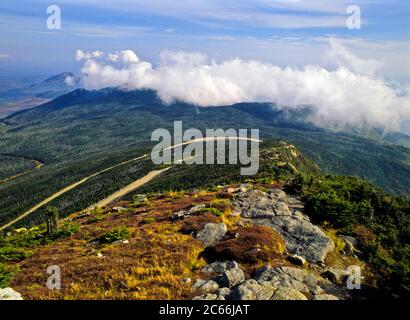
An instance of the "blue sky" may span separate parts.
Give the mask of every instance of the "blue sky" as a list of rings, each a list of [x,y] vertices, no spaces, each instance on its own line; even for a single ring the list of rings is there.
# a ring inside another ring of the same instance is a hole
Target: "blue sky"
[[[309,64],[329,65],[326,55],[329,37],[336,37],[353,52],[361,57],[381,61],[386,78],[401,82],[410,82],[410,2],[401,0],[378,1],[310,0],[182,0],[175,1],[151,0],[64,0],[57,1],[30,0],[1,0],[0,5],[0,70],[3,74],[24,75],[33,74],[46,75],[69,70],[76,71],[82,66],[75,59],[75,50],[80,49],[88,51],[100,50],[108,52],[125,49],[131,49],[144,59],[155,63],[161,51],[165,49],[203,52],[216,60],[237,57],[245,59],[255,59],[283,66],[289,65],[299,67]],[[46,10],[50,4],[59,4],[62,14],[62,30],[48,30],[46,26],[47,15]],[[362,27],[359,31],[346,29],[347,7],[352,4],[360,6],[362,13]]]

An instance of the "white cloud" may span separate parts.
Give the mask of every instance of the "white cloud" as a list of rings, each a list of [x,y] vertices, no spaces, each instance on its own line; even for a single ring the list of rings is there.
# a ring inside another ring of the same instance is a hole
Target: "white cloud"
[[[11,55],[7,54],[0,53],[0,59],[7,59],[11,57],[9,56]]]
[[[68,76],[64,79],[64,83],[68,86],[74,86],[76,84],[76,80],[75,77],[71,76]]]
[[[373,125],[398,130],[402,121],[410,118],[410,90],[399,91],[377,75],[378,62],[367,61],[354,56],[336,41],[332,39],[328,54],[336,59],[338,66],[335,70],[328,70],[319,66],[306,66],[300,69],[288,67],[284,68],[271,64],[250,60],[232,59],[220,62],[211,61],[203,54],[165,51],[161,55],[161,60],[157,68],[148,62],[142,61],[130,52],[122,56],[115,54],[119,58],[115,63],[102,59],[88,58],[85,62],[82,71],[84,86],[89,89],[98,89],[106,87],[120,87],[126,89],[153,89],[164,102],[169,103],[178,100],[204,107],[228,105],[240,102],[265,101],[276,102],[282,109],[297,109],[304,105],[311,105],[313,112],[309,120],[320,126],[341,129],[347,126]]]
[[[81,50],[77,50],[76,53],[76,60],[78,61],[85,60],[93,58],[99,58],[103,56],[104,54],[105,53],[101,51],[85,52]]]
[[[362,59],[354,55],[350,52],[335,39],[330,39],[330,44],[332,49],[329,54],[331,59],[332,59],[337,63],[339,67],[346,67],[351,71],[370,76],[370,77],[374,77],[384,64],[376,60],[370,59]]]

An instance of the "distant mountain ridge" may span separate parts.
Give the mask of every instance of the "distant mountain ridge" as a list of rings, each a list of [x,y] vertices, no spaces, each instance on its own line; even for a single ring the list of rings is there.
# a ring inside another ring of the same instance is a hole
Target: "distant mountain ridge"
[[[22,154],[54,163],[57,158],[81,158],[83,153],[95,152],[108,154],[117,150],[127,150],[137,143],[143,143],[151,147],[150,136],[152,131],[158,128],[172,129],[174,120],[182,120],[185,128],[193,127],[203,130],[207,128],[258,128],[262,138],[282,139],[294,144],[326,172],[359,176],[368,179],[393,193],[409,194],[410,168],[408,162],[410,158],[410,149],[388,143],[379,137],[364,137],[358,133],[334,132],[317,127],[303,120],[299,113],[277,109],[273,103],[244,103],[223,107],[201,108],[178,102],[169,105],[163,104],[154,91],[148,90],[123,91],[114,88],[108,88],[103,90],[93,91],[78,89],[38,107],[11,115],[2,121],[5,125],[2,145],[8,153]],[[47,143],[47,149],[41,146]],[[29,146],[23,141],[30,141]],[[17,138],[22,134],[24,139]],[[56,136],[61,137],[57,142]]]
[[[46,79],[29,84],[14,84],[8,89],[2,90],[0,93],[0,118],[7,116],[16,112],[34,107],[42,104],[62,95],[66,94],[79,87],[80,79],[71,72],[65,72],[53,76]]]

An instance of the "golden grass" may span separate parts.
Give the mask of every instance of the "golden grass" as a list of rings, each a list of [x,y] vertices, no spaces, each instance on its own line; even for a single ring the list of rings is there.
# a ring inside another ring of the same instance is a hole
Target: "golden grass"
[[[205,264],[204,260],[199,257],[204,248],[201,242],[180,232],[181,224],[175,223],[168,219],[150,224],[142,224],[143,219],[160,217],[162,213],[168,218],[169,210],[160,211],[156,208],[148,213],[140,214],[123,214],[116,217],[107,214],[98,224],[89,224],[88,220],[92,217],[84,217],[81,231],[69,238],[44,246],[35,249],[33,256],[23,261],[20,265],[22,271],[17,275],[12,284],[15,289],[22,293],[25,299],[171,299],[185,299],[191,296],[191,285],[184,282],[185,277],[195,278],[199,268]],[[108,245],[89,245],[94,240],[117,225],[122,225],[126,223],[132,232],[128,244]],[[62,290],[52,290],[46,288],[47,275],[46,270],[49,265],[59,265],[62,272]],[[96,255],[100,252],[102,257]]]

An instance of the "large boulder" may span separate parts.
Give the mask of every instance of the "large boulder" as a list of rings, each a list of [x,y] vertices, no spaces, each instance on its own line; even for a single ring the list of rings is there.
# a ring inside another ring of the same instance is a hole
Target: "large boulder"
[[[302,257],[311,263],[316,263],[323,264],[327,254],[333,251],[335,247],[333,242],[322,230],[305,219],[301,219],[295,216],[278,216],[269,220],[257,221],[257,224],[261,224],[269,226],[276,230],[284,239],[288,252]]]
[[[224,299],[230,295],[231,291],[229,288],[223,287],[225,288],[221,288],[217,290],[216,294],[217,294],[219,298],[224,298]]]
[[[202,267],[202,271],[206,273],[212,273],[221,274],[226,271],[226,270],[235,268],[239,268],[239,264],[235,261],[216,261]]]
[[[5,289],[0,289],[0,300],[23,300],[21,294],[11,288],[3,288]]]
[[[272,297],[272,300],[308,300],[305,295],[304,295],[300,292],[294,289],[290,288],[279,288]]]
[[[205,294],[198,296],[194,297],[193,300],[217,300],[218,298],[219,297],[215,294],[211,294],[207,293],[209,294]]]
[[[267,266],[255,272],[254,279],[261,283],[269,283],[272,287],[277,288],[288,288],[303,292],[309,292],[309,288],[304,282],[305,277],[309,274],[305,270],[297,269],[298,268],[282,267],[272,268],[269,266]]]
[[[239,213],[242,217],[247,218],[257,219],[262,218],[267,218],[274,217],[275,213],[274,209],[271,204],[273,200],[269,198],[266,193],[265,193],[260,190],[246,190],[248,191],[238,193],[233,204],[235,211]]]
[[[263,284],[259,284],[256,280],[252,279],[247,280],[240,285],[234,288],[229,296],[229,299],[234,300],[270,300],[275,292],[277,290],[268,283]]]
[[[268,284],[275,288],[289,288],[298,291],[306,293],[316,294],[320,294],[325,293],[321,286],[324,284],[327,284],[326,280],[309,272],[305,270],[291,267],[279,267],[273,268],[268,265],[258,270],[254,273],[253,278],[261,284]]]
[[[351,274],[349,271],[341,269],[333,268],[331,268],[322,273],[322,276],[328,279],[334,283],[335,284],[340,285],[344,285]]]
[[[222,287],[226,287],[230,288],[235,286],[245,281],[245,275],[243,271],[241,269],[237,268],[233,268],[233,269],[226,270],[223,274],[216,279],[216,280],[220,285]]]
[[[254,224],[269,226],[279,233],[283,238],[286,244],[286,248],[289,253],[302,257],[310,263],[316,263],[323,264],[327,254],[334,250],[334,243],[320,228],[312,224],[307,216],[300,211],[303,207],[300,201],[287,195],[283,191],[273,189],[266,193],[260,190],[249,190],[236,194],[232,203],[236,212],[248,221]]]
[[[203,242],[205,246],[209,246],[213,245],[224,238],[227,232],[227,228],[226,224],[222,223],[209,223],[205,225],[204,229],[200,230],[197,234],[196,238]]]
[[[219,288],[219,287],[218,283],[212,280],[207,280],[199,279],[194,283],[193,288],[193,290],[202,293],[212,293],[216,292]]]

